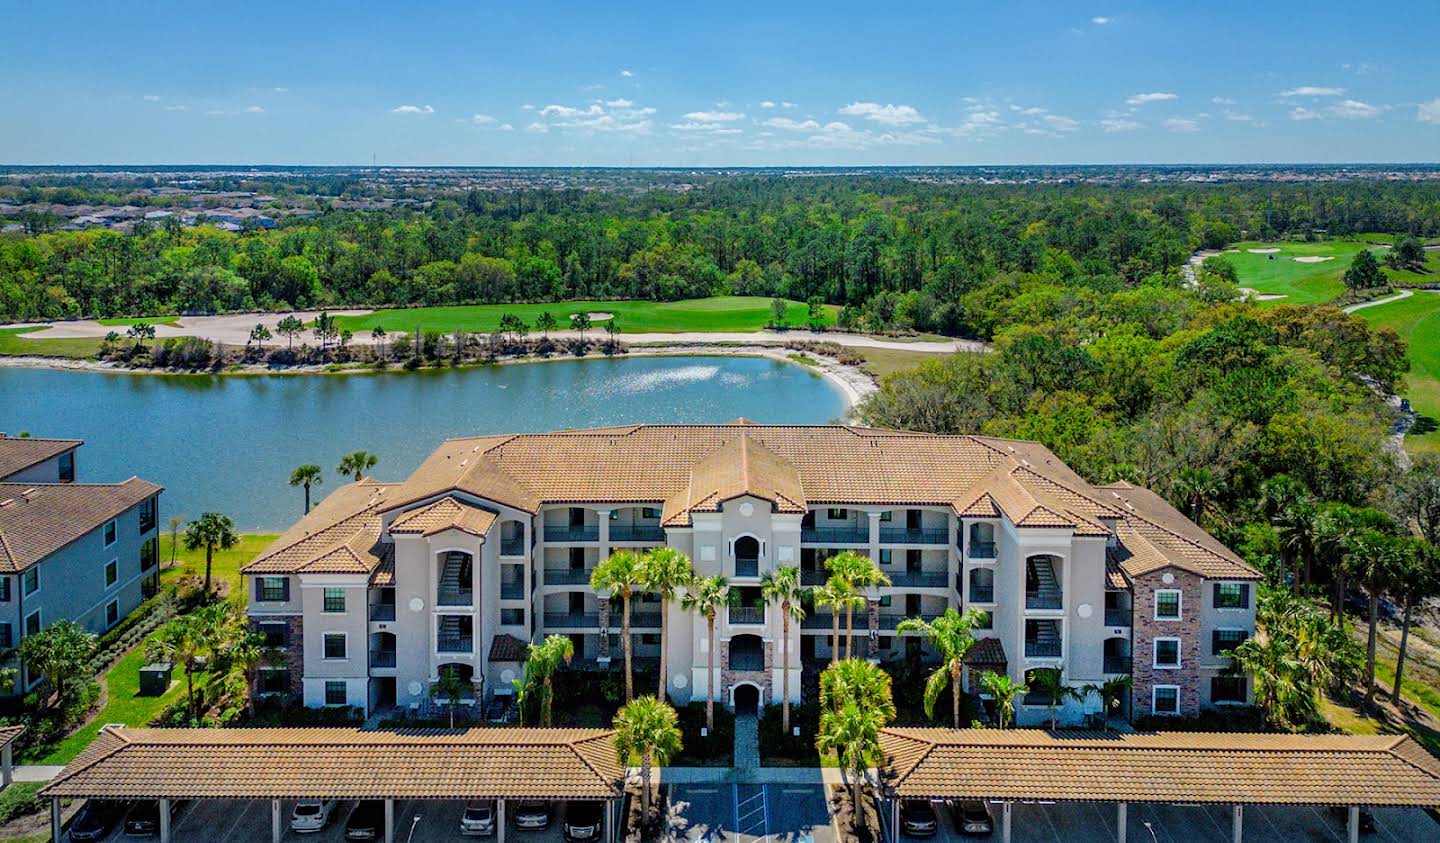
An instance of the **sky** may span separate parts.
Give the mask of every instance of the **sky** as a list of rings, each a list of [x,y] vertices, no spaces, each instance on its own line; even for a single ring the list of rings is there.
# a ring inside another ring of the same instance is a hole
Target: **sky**
[[[678,2],[351,2],[250,0],[242,4],[71,2],[9,2],[0,7],[0,164],[168,164],[756,166],[1127,163],[1435,162],[1440,159],[1440,2],[1365,4],[1327,0],[1084,2]]]

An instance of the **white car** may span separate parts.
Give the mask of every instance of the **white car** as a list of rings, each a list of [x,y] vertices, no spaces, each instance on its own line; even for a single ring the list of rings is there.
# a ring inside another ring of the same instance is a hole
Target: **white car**
[[[304,800],[297,803],[293,810],[290,825],[291,830],[298,833],[312,833],[322,831],[328,823],[334,810],[336,804],[334,800]]]
[[[488,802],[468,805],[461,819],[461,832],[463,836],[492,836],[495,832],[495,816],[493,804]]]

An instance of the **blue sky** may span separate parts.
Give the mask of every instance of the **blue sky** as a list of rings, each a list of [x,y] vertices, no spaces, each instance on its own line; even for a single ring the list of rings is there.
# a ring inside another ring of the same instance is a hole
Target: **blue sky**
[[[476,165],[823,165],[1172,162],[1440,161],[1440,64],[1435,45],[1440,3],[1356,5],[1352,2],[1022,2],[876,3],[820,2],[714,3],[250,2],[241,3],[7,3],[0,11],[0,163],[266,163]]]

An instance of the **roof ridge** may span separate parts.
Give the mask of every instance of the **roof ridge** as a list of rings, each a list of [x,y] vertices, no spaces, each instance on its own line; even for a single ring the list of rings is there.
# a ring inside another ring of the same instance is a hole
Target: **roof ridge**
[[[1196,548],[1213,557],[1221,559],[1228,563],[1239,564],[1253,573],[1259,573],[1259,570],[1236,554],[1234,559],[1228,558],[1192,539],[1169,528],[1141,515],[1137,511],[1131,510],[1126,512],[1126,517],[1133,517],[1191,546]]]
[[[62,769],[61,773],[44,786],[46,790],[53,785],[72,778],[114,755],[132,743],[121,731],[124,727],[114,728],[102,727],[95,741],[104,735],[110,735],[117,741],[116,745],[103,752],[96,753],[94,757],[87,759],[86,763],[71,770],[68,766]],[[93,741],[91,745],[81,752],[83,753],[95,745]]]

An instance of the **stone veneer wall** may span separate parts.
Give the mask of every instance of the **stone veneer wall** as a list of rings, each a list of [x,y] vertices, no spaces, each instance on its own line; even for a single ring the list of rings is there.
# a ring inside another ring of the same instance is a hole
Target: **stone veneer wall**
[[[723,696],[719,698],[724,704],[729,705],[731,698],[731,690],[736,684],[750,683],[760,687],[760,704],[762,708],[773,700],[771,685],[773,658],[773,646],[771,641],[762,641],[763,659],[763,670],[758,671],[748,670],[732,670],[729,666],[729,640],[720,642],[719,662],[720,668],[720,683]]]
[[[1201,613],[1203,608],[1203,580],[1196,575],[1173,568],[1166,568],[1136,578],[1133,583],[1132,674],[1132,713],[1135,718],[1152,715],[1152,686],[1157,685],[1176,685],[1180,687],[1180,717],[1198,716],[1200,706]],[[1180,637],[1181,668],[1177,670],[1154,668],[1154,640],[1158,637]],[[1155,620],[1155,592],[1168,589],[1179,589],[1181,593],[1181,619],[1177,621]],[[1163,582],[1167,573],[1174,576],[1172,583]]]
[[[303,700],[304,658],[303,615],[291,615],[282,618],[286,627],[286,646],[280,654],[279,664],[284,666],[289,672],[289,702],[299,703]],[[258,626],[261,621],[273,623],[275,619],[267,617],[251,617],[251,630],[258,630]],[[266,665],[277,666],[275,660],[270,660]]]

